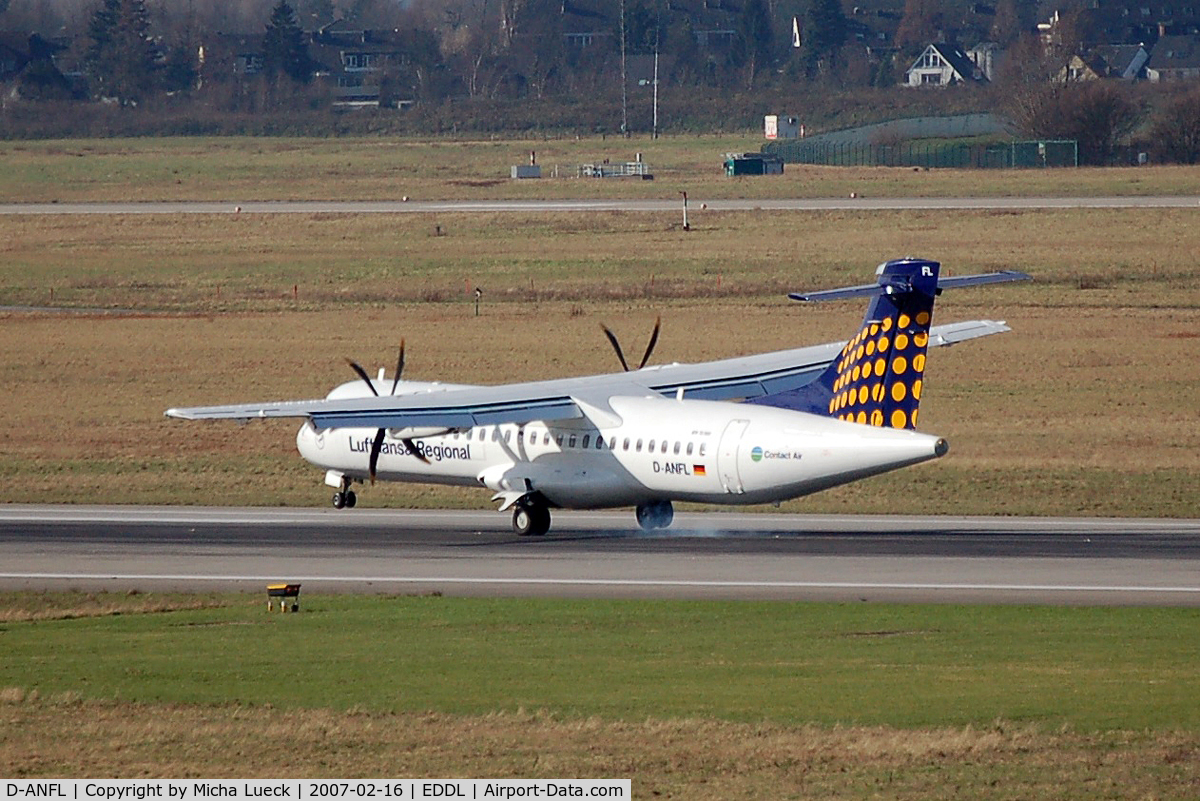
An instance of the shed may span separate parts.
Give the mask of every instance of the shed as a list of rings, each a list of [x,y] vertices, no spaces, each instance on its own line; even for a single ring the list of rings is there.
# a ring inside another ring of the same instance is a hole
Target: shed
[[[745,175],[770,175],[783,174],[783,161],[776,155],[760,153],[727,153],[724,165],[726,177]]]

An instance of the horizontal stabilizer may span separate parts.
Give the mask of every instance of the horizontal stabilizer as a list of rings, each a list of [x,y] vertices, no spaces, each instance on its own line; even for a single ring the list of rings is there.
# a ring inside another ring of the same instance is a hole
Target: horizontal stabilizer
[[[882,290],[890,294],[900,287],[894,289],[892,284],[877,283],[806,293],[790,293],[789,298],[796,301],[813,302],[830,301],[873,296]],[[944,289],[1032,279],[1029,274],[1017,271],[1007,270],[974,275],[949,277],[940,277],[937,286],[939,292]]]

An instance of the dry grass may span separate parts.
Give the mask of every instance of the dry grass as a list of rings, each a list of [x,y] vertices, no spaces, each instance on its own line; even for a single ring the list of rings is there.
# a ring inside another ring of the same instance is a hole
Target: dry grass
[[[696,799],[851,798],[931,799],[936,798],[1191,798],[1200,786],[1200,742],[1194,734],[1113,732],[1090,734],[1004,725],[903,731],[886,728],[787,726],[690,719],[631,721],[562,718],[535,711],[474,716],[278,710],[267,707],[218,707],[88,702],[69,697],[44,698],[16,687],[0,692],[0,774],[13,778],[51,776],[204,777],[251,776],[336,777],[374,776],[633,777],[635,796]]]
[[[501,302],[628,300],[632,302],[724,297],[778,302],[787,290],[863,282],[878,261],[908,253],[939,258],[950,272],[1015,268],[1031,271],[1045,284],[1035,301],[1043,305],[1200,307],[1200,289],[1191,278],[1200,250],[1194,234],[1194,210],[977,212],[697,213],[692,233],[680,231],[676,215],[620,213],[421,215],[85,216],[0,218],[0,304],[159,311],[301,310],[411,302],[465,302],[475,287],[483,289],[485,306]],[[1034,302],[1028,293],[995,288],[986,294],[963,293],[960,303]]]
[[[188,610],[217,608],[226,605],[228,601],[217,596],[201,595],[170,595],[156,594],[148,595],[133,591],[125,594],[106,593],[67,593],[11,592],[5,594],[5,603],[0,606],[0,623],[58,620],[68,620],[129,614],[152,614]],[[0,703],[5,702],[4,691],[0,691]]]

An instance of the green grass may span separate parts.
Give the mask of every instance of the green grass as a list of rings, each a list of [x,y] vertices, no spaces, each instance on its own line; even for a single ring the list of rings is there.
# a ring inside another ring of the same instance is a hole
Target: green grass
[[[143,703],[226,704],[399,713],[433,712],[469,716],[540,709],[554,716],[616,720],[695,718],[730,721],[907,728],[987,726],[998,720],[1080,730],[1199,730],[1200,682],[1193,659],[1200,645],[1200,620],[1194,610],[852,605],[651,601],[490,600],[434,597],[303,597],[301,615],[269,615],[260,601],[242,596],[219,608],[3,624],[0,685],[53,695]]]

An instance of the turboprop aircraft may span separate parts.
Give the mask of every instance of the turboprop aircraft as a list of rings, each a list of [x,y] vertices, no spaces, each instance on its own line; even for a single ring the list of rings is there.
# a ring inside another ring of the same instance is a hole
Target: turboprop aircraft
[[[1014,271],[940,278],[940,263],[911,257],[880,264],[875,284],[789,296],[807,302],[870,296],[862,324],[851,340],[698,364],[646,365],[658,335],[657,325],[639,369],[630,370],[615,337],[606,329],[625,372],[493,386],[479,386],[403,380],[404,345],[389,389],[383,369],[374,380],[358,364],[349,363],[360,378],[334,388],[324,399],[168,409],[166,416],[189,419],[303,418],[296,442],[302,457],[324,470],[337,509],[356,505],[353,483],[380,480],[478,486],[492,490],[501,512],[511,509],[513,530],[520,535],[542,535],[550,529],[550,509],[633,506],[642,529],[665,528],[673,521],[673,501],[744,505],[781,501],[946,455],[946,440],[916,431],[927,349],[1010,330],[1002,321],[977,320],[930,327],[934,300],[943,289],[1026,279],[1030,276]]]

